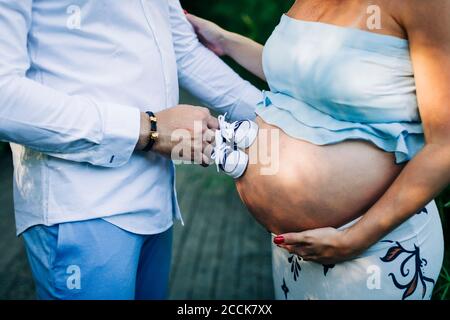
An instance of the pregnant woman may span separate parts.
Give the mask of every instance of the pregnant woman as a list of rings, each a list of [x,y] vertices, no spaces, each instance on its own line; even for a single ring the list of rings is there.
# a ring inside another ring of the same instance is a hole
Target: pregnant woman
[[[247,153],[251,155],[256,147],[274,151],[268,157],[279,158],[279,170],[273,175],[261,175],[262,163],[251,160],[245,173],[236,183],[243,200],[257,220],[273,233],[273,271],[276,297],[280,299],[429,299],[441,268],[443,257],[443,237],[441,224],[434,197],[450,183],[450,1],[328,0],[298,0],[281,21],[264,47],[244,37],[224,30],[212,23],[188,14],[188,18],[205,44],[217,54],[229,56],[253,73],[268,82],[270,90],[257,108],[259,135]],[[262,132],[279,130],[279,141],[263,139]]]

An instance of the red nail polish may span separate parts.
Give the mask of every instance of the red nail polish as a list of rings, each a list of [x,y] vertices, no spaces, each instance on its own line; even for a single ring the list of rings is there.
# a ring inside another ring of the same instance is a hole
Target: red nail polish
[[[285,243],[285,238],[282,236],[278,236],[274,238],[274,243],[277,245],[281,245]]]
[[[188,13],[188,11],[187,10],[183,10],[185,15],[189,14]]]

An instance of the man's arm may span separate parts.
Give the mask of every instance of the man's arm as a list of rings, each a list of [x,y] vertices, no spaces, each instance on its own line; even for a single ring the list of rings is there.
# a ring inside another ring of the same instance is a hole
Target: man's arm
[[[262,92],[240,77],[219,58],[212,52],[203,46],[199,41],[195,33],[193,28],[186,18],[181,6],[179,0],[168,0],[170,9],[170,17],[175,50],[178,65],[180,85],[205,102],[218,112],[223,113],[227,112],[232,120],[243,119],[251,119],[255,118],[254,110],[257,103],[262,100]]]
[[[33,149],[56,157],[73,161],[90,163],[94,165],[108,167],[117,167],[127,163],[137,144],[140,137],[140,124],[142,115],[138,109],[132,107],[94,101],[82,96],[70,96],[26,78],[26,72],[30,65],[27,48],[27,38],[31,23],[32,0],[11,1],[7,0],[0,0],[0,140],[21,144]]]

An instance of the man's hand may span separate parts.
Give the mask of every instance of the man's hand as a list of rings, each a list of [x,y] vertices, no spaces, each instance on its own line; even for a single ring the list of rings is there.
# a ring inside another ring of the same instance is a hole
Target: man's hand
[[[158,122],[158,131],[159,137],[153,148],[153,151],[176,160],[181,160],[190,161],[204,165],[209,164],[212,145],[214,142],[215,132],[219,127],[218,120],[211,116],[209,110],[205,108],[186,105],[180,105],[173,108],[162,111],[156,114]],[[137,147],[138,151],[144,149],[149,140],[150,126],[150,121],[147,113],[142,113],[141,118],[141,132],[139,141]]]

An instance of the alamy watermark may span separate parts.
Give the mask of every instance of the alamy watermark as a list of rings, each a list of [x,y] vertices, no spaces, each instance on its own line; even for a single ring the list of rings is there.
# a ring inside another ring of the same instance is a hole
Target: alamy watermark
[[[71,265],[67,267],[66,272],[68,276],[66,281],[66,285],[69,290],[81,290],[81,268],[77,265]]]
[[[195,121],[193,132],[183,129],[175,130],[171,136],[171,142],[176,144],[172,151],[171,157],[175,164],[204,164],[206,159],[208,159],[208,164],[213,165],[214,163],[211,158],[213,152],[214,146],[217,142],[211,144],[210,137],[204,133],[203,124],[201,121]],[[259,129],[258,136],[256,140],[251,147],[246,150],[241,150],[247,153],[249,158],[248,165],[258,165],[261,175],[276,175],[280,167],[280,133],[279,129]],[[233,165],[233,157],[227,159],[229,165]],[[231,141],[230,148],[234,148]]]
[[[367,7],[367,11],[366,12],[369,17],[367,18],[366,25],[368,30],[378,30],[382,29],[382,19],[381,8],[377,5],[371,5]]]
[[[81,28],[81,8],[77,5],[71,5],[67,7],[66,12],[69,15],[66,21],[66,27],[70,30],[80,30]]]
[[[368,277],[366,282],[368,290],[381,290],[381,281],[382,271],[380,267],[376,265],[372,265],[367,268],[367,271]]]

